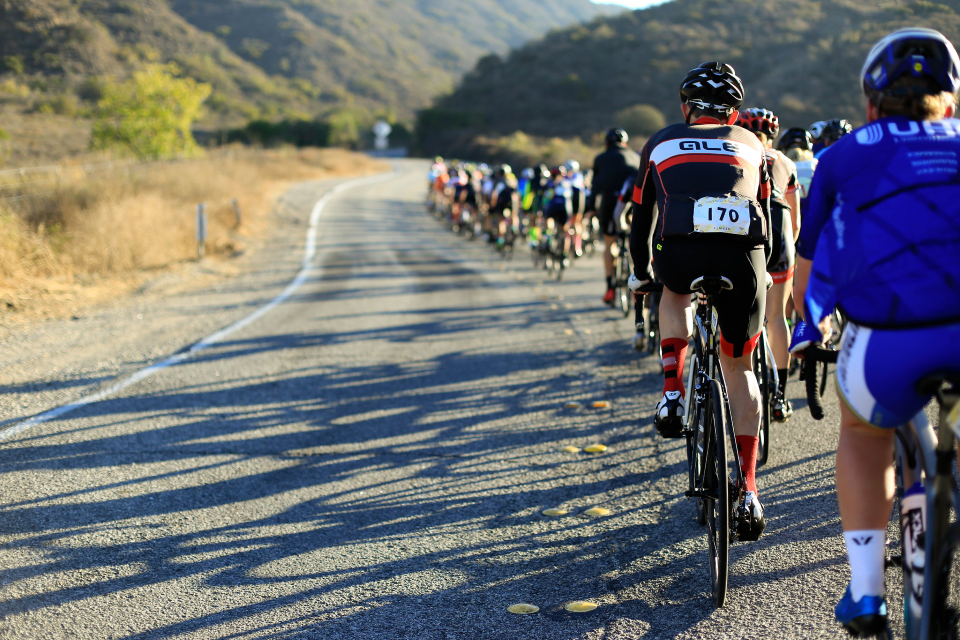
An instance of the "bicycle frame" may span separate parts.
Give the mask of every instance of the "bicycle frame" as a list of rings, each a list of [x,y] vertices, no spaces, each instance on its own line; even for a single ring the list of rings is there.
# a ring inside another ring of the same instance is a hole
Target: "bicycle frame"
[[[718,356],[718,342],[715,327],[717,326],[716,313],[710,296],[698,297],[698,308],[694,319],[696,324],[695,349],[698,362],[698,369],[694,375],[695,393],[702,394],[711,378],[717,380],[723,393],[723,399],[727,415],[732,416],[725,384]],[[731,455],[734,470],[733,479],[738,487],[744,487],[744,478],[738,455]],[[736,453],[736,441],[731,420],[727,425],[727,436],[732,447],[732,451]],[[704,399],[698,395],[698,406]]]
[[[926,517],[923,523],[924,539],[924,565],[923,582],[919,586],[904,584],[904,592],[910,591],[910,604],[904,612],[908,638],[932,638],[934,620],[940,612],[933,610],[939,599],[935,596],[924,597],[932,589],[940,586],[938,572],[943,572],[944,545],[949,545],[950,508],[960,515],[960,491],[953,477],[952,464],[956,456],[955,433],[944,424],[939,430],[939,438],[922,410],[907,424],[897,428],[896,451],[901,484],[898,488],[898,497],[902,499],[904,491],[917,482],[924,482],[926,502]],[[915,614],[908,610],[915,606],[920,609],[920,628],[916,629]],[[906,562],[905,551],[901,562]],[[908,543],[901,539],[901,546]]]

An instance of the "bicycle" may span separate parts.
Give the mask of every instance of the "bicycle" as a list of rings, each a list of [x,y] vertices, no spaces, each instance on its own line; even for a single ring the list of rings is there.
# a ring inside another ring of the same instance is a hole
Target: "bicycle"
[[[960,541],[960,523],[951,524],[951,507],[955,515],[960,514],[960,494],[953,472],[953,463],[957,455],[955,441],[960,435],[960,371],[951,371],[925,377],[917,386],[918,393],[935,396],[939,407],[939,429],[935,432],[922,409],[910,421],[896,429],[895,475],[897,487],[895,505],[900,521],[900,554],[891,555],[886,566],[900,566],[903,575],[904,611],[906,637],[913,640],[955,637],[959,613],[947,605],[953,550]],[[805,364],[810,370],[806,383],[808,403],[814,418],[820,420],[823,416],[820,364],[826,372],[828,363],[837,361],[838,351],[812,345],[803,351]],[[917,506],[910,498],[921,488],[925,498]],[[888,628],[877,633],[879,637],[893,638]]]
[[[688,464],[688,489],[684,495],[694,500],[698,522],[706,525],[712,593],[717,608],[723,606],[727,590],[729,570],[729,548],[732,540],[739,539],[739,524],[750,521],[745,506],[740,504],[745,483],[736,445],[735,433],[719,360],[719,336],[714,300],[721,291],[732,289],[732,281],[722,276],[702,276],[691,282],[690,289],[699,293],[694,326],[694,348],[688,376],[688,401],[684,432]]]
[[[629,278],[633,270],[630,261],[627,236],[621,230],[617,235],[617,242],[610,248],[614,258],[615,279],[615,283],[621,311],[626,318],[629,315],[633,301],[633,294],[628,285]]]
[[[757,461],[757,467],[765,465],[769,457],[770,434],[770,425],[774,404],[779,397],[779,379],[776,362],[769,343],[766,324],[765,322],[761,331],[761,337],[753,354],[753,370],[759,384],[761,404],[761,428],[759,434],[759,441]]]

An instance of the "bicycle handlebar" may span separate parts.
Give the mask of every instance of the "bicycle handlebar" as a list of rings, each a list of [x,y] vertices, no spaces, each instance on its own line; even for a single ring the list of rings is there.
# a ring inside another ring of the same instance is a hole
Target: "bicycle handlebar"
[[[821,396],[822,391],[820,383],[821,377],[818,373],[818,363],[823,363],[825,378],[827,363],[837,363],[838,352],[815,345],[803,349],[804,361],[804,377],[809,410],[815,420],[822,420],[824,413]]]
[[[659,282],[651,281],[639,288],[636,293],[647,293],[662,292],[664,288],[663,284]]]

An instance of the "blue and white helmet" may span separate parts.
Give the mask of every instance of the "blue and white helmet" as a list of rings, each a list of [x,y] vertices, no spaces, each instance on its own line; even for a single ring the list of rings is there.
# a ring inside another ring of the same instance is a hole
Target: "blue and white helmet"
[[[870,94],[886,91],[894,81],[908,73],[917,78],[925,76],[934,80],[944,92],[956,94],[960,86],[960,59],[952,43],[939,31],[923,28],[905,28],[893,32],[874,45],[867,57],[861,72],[864,93]]]

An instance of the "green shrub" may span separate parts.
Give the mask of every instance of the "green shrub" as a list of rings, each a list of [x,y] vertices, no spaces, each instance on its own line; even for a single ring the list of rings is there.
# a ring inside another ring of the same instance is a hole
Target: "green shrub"
[[[617,112],[614,116],[614,126],[622,128],[632,137],[648,137],[666,126],[665,116],[654,106],[647,104],[638,104]]]
[[[191,78],[179,78],[176,65],[149,65],[144,70],[134,73],[132,78],[122,83],[106,83],[96,109],[91,146],[96,150],[116,149],[143,158],[157,158],[196,153],[198,148],[191,132],[191,126],[200,114],[201,106],[212,90],[209,85],[199,83]]]

